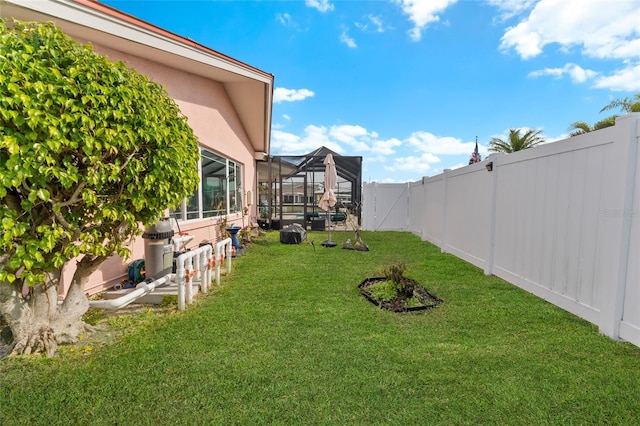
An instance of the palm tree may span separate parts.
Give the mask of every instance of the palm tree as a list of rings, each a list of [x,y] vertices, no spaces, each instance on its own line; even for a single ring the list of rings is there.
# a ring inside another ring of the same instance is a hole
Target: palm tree
[[[535,130],[531,129],[526,131],[525,133],[521,135],[522,129],[512,129],[509,130],[508,140],[504,141],[498,138],[492,138],[489,144],[489,150],[494,152],[509,153],[533,147],[546,141],[540,134],[542,130]]]
[[[570,136],[575,136],[583,134],[602,129],[608,127],[614,126],[617,115],[613,115],[597,122],[592,126],[585,122],[579,121],[572,123],[569,129],[571,131]]]
[[[602,108],[600,112],[613,109],[618,109],[618,108],[627,113],[636,112],[640,112],[640,92],[631,97],[619,98],[612,101],[609,104]]]

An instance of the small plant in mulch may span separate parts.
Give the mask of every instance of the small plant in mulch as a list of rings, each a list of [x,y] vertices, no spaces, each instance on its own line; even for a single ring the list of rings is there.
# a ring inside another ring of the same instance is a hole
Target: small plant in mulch
[[[366,278],[359,286],[360,291],[363,296],[372,303],[380,308],[396,312],[404,312],[424,310],[433,308],[442,303],[441,299],[432,294],[416,281],[410,278],[403,276],[407,266],[402,262],[393,262],[384,268],[382,277]]]

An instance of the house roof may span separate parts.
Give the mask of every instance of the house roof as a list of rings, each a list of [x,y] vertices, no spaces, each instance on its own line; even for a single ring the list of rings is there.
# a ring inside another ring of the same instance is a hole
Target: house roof
[[[68,34],[76,39],[90,41],[119,51],[185,71],[222,83],[255,151],[268,154],[270,150],[271,117],[274,76],[216,51],[187,38],[175,34],[94,0],[0,0],[0,17],[29,21],[52,21]]]

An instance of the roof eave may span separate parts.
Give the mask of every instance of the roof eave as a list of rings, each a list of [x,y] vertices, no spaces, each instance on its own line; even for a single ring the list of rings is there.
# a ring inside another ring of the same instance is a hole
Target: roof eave
[[[223,84],[255,151],[269,153],[270,145],[272,99],[274,76],[227,56],[187,38],[175,34],[93,0],[0,0],[0,13],[2,17],[11,17],[22,20],[49,20],[54,22],[67,33],[73,37],[94,42],[117,50],[217,81]]]

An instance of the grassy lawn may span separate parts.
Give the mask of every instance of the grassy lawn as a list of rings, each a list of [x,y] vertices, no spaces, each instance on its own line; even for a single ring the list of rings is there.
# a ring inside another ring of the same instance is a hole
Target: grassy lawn
[[[633,425],[640,421],[640,348],[600,336],[596,327],[458,259],[408,233],[378,232],[361,235],[372,251],[362,252],[320,247],[326,233],[311,231],[303,245],[280,245],[277,231],[252,245],[247,254],[235,260],[233,273],[208,295],[198,297],[186,312],[157,315],[149,312],[138,325],[126,324],[127,332],[107,347],[67,349],[54,359],[32,358],[0,360],[0,425],[22,424],[43,425],[142,425],[175,424],[194,425],[311,424],[315,425],[376,424],[499,424],[520,425],[563,424],[589,425],[610,424]],[[386,263],[400,259],[407,263],[406,276],[415,279],[445,301],[434,310],[419,313],[397,314],[380,310],[361,297],[356,286],[366,277],[376,276]],[[338,232],[331,235],[339,244],[354,235]],[[315,239],[316,251],[308,242]]]

